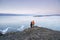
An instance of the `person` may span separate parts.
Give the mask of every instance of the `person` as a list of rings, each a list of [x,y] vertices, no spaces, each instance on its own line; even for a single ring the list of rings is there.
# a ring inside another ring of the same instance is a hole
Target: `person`
[[[30,26],[32,29],[34,26],[35,22],[36,21],[32,20]]]

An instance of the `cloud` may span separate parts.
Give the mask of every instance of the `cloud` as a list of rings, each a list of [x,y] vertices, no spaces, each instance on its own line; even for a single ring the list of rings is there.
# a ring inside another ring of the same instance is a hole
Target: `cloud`
[[[60,1],[56,0],[49,0],[51,1],[43,0],[39,0],[31,1],[33,0],[27,1],[28,0],[24,1],[20,0],[15,1],[17,0],[12,1],[12,0],[9,1],[5,0],[7,1],[2,1],[0,5],[1,5],[0,8],[0,13],[8,13],[21,14],[30,14],[35,13],[33,14],[37,13],[41,13],[39,14],[44,13],[60,13],[60,6],[59,5]]]
[[[44,8],[46,9],[42,8],[23,8],[19,9],[10,9],[4,10],[0,10],[0,13],[12,13],[16,14],[14,13],[19,14],[30,14],[35,13],[33,14],[38,13],[60,13],[60,10],[59,9],[55,9],[51,8],[52,9]]]

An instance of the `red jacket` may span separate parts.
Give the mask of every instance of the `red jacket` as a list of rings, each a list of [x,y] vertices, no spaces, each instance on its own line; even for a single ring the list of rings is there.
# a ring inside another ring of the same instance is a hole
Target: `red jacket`
[[[35,23],[33,19],[32,23],[34,26]]]

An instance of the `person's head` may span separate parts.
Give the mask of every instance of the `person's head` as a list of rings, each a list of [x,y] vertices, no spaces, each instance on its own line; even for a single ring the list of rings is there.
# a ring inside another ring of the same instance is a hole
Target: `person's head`
[[[33,19],[32,21],[34,21]]]

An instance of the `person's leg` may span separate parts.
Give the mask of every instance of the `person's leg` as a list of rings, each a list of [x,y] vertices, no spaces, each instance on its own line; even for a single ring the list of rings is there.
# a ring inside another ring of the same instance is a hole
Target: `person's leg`
[[[32,22],[30,25],[31,29],[32,27]]]
[[[32,29],[34,26],[34,24],[32,24]]]
[[[32,25],[31,23],[31,27],[32,29]]]

